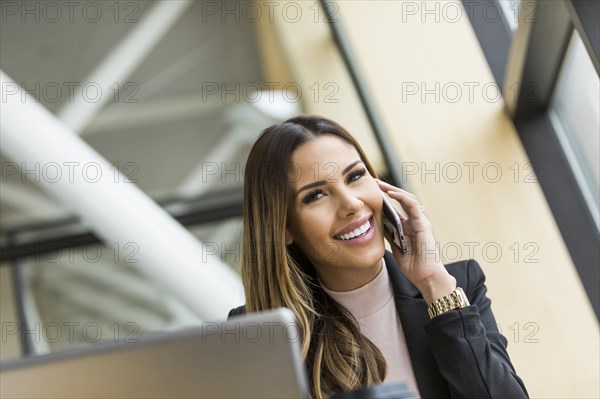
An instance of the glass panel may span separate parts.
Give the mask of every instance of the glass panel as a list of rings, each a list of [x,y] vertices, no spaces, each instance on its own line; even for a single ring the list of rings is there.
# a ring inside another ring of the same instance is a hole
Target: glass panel
[[[579,34],[575,31],[572,37],[568,50],[553,97],[550,114],[560,140],[573,171],[596,223],[600,227],[599,219],[600,175],[600,80],[593,66]]]
[[[134,242],[126,243],[114,243],[108,246],[96,244],[68,248],[35,256],[19,265],[22,273],[22,292],[27,325],[20,325],[19,337],[24,344],[26,339],[34,355],[100,342],[136,343],[146,332],[169,329],[201,322],[196,314],[179,301],[177,296],[143,274],[143,267],[136,255],[138,249]]]
[[[245,2],[213,3],[222,10],[207,9],[205,2],[187,2],[189,6],[124,79],[118,79],[103,92],[109,99],[79,133],[82,138],[149,196],[175,215],[198,211],[204,199],[223,204],[223,194],[242,190],[244,165],[250,148],[260,131],[273,123],[302,112],[301,102],[284,101],[277,86],[265,93],[265,72],[257,21]],[[141,337],[145,332],[164,330],[201,322],[201,316],[183,304],[176,294],[144,273],[144,264],[137,261],[135,237],[129,242],[75,246],[19,260],[17,268],[3,263],[4,270],[19,270],[21,285],[10,284],[10,273],[3,273],[3,284],[11,286],[16,294],[3,299],[0,315],[7,315],[6,309],[16,310],[21,299],[25,321],[17,315],[2,319],[3,327],[16,328],[17,332],[1,343],[0,351],[23,356],[34,355],[97,342],[123,342]],[[93,102],[96,69],[109,58],[127,36],[141,27],[151,11],[172,1],[90,2],[75,6],[72,15],[63,3],[13,2],[14,13],[7,13],[0,26],[1,69],[55,116],[76,101]],[[72,216],[74,211],[63,206],[41,189],[38,183],[44,179],[56,179],[56,170],[45,170],[45,164],[24,173],[18,160],[13,160],[3,150],[0,219],[3,243],[35,243],[89,232],[92,227]],[[207,254],[239,271],[241,218],[235,217],[193,226],[190,231]],[[54,184],[68,184],[68,169],[61,170],[64,180]],[[113,73],[122,63],[116,62],[104,72]],[[280,60],[281,68],[286,69],[286,63]],[[90,92],[81,91],[86,84]]]
[[[520,0],[498,0],[499,2],[502,14],[503,14],[504,20],[509,26],[510,30],[514,32],[517,28],[519,19],[519,14]]]
[[[352,130],[380,174],[385,173],[385,165],[344,64],[331,37],[329,24],[317,2],[293,3],[289,9],[278,4],[276,10],[253,2],[193,2],[130,72],[102,92],[111,97],[77,134],[174,217],[216,210],[240,204],[244,166],[250,149],[261,129],[298,113],[326,114]],[[101,341],[119,341],[138,338],[147,331],[163,330],[201,322],[201,316],[185,306],[178,296],[144,273],[144,265],[135,261],[135,237],[130,242],[95,244],[71,247],[18,260],[19,264],[3,265],[4,270],[18,271],[19,285],[3,280],[2,284],[12,287],[16,295],[4,295],[0,312],[6,318],[8,308],[16,314],[5,320],[20,329],[19,299],[30,334],[18,331],[2,344],[1,352],[28,356]],[[154,8],[175,2],[165,1],[98,2],[86,1],[71,15],[62,3],[14,2],[16,9],[6,15],[0,27],[1,69],[55,116],[75,101],[92,101],[93,90],[83,93],[82,86],[95,87],[95,69],[105,61],[125,37],[141,27]],[[2,243],[36,243],[89,233],[92,228],[41,189],[38,183],[43,179],[56,179],[55,170],[46,170],[44,164],[24,174],[20,164],[3,151],[0,216]],[[216,219],[208,214],[209,222],[196,223],[188,229],[207,253],[239,272],[241,260],[241,216]],[[107,71],[121,67],[117,61]],[[304,7],[295,17],[295,7]],[[61,175],[68,180],[68,168]]]
[[[143,29],[144,20],[152,10],[169,2],[140,1],[123,3],[85,2],[70,13],[58,3],[46,6],[43,2],[13,3],[13,13],[6,14],[1,27],[2,70],[51,112],[59,116],[75,103],[105,102],[78,134],[114,166],[113,174],[119,170],[149,196],[158,201],[184,197],[192,197],[223,188],[218,173],[212,173],[212,167],[226,161],[228,167],[246,159],[244,151],[261,129],[277,120],[260,110],[255,100],[257,91],[262,87],[263,74],[254,20],[236,17],[235,5],[226,13],[213,15],[199,2],[193,2],[124,79],[120,79],[123,60],[110,62],[128,36]],[[2,227],[6,229],[24,224],[59,219],[72,213],[35,187],[42,179],[58,184],[68,179],[70,169],[56,170],[56,165],[41,165],[35,170],[19,171],[21,164],[2,157]],[[115,83],[100,89],[99,65],[103,65],[104,73],[115,77]],[[227,180],[227,184],[242,184],[239,178]],[[84,173],[76,168],[73,173]],[[63,177],[57,180],[57,172]]]

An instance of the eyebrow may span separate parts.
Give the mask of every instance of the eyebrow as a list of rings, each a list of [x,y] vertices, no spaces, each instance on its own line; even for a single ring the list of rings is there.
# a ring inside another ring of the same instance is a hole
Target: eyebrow
[[[324,179],[319,181],[313,182],[306,185],[297,190],[295,196],[298,196],[302,191],[315,187],[323,185],[327,183]],[[354,166],[362,162],[362,160],[357,160],[348,165],[347,167],[343,169],[342,174],[342,175],[346,175]]]

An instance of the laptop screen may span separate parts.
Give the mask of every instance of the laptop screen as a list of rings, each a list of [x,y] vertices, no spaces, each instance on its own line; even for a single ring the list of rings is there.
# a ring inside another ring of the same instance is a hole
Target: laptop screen
[[[102,344],[4,363],[0,367],[0,396],[14,398],[276,398],[308,398],[307,382],[300,351],[299,331],[292,313],[287,309],[276,309],[270,311],[233,318],[228,321],[204,323],[200,326],[153,334],[142,338],[136,343]]]

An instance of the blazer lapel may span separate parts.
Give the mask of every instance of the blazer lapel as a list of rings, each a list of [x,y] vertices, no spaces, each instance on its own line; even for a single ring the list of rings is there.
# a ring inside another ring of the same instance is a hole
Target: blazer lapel
[[[435,360],[431,351],[428,338],[423,328],[424,324],[430,320],[427,311],[427,304],[418,290],[402,273],[392,253],[386,250],[384,257],[393,288],[396,307],[404,333],[416,380],[422,398],[432,397],[443,398],[448,396],[447,384],[440,373]]]

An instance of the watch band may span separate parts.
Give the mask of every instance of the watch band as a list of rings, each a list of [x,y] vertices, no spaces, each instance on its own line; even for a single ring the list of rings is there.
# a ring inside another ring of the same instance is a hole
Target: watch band
[[[453,292],[432,302],[428,308],[428,312],[431,319],[441,314],[451,310],[462,308],[469,306],[470,304],[467,297],[461,287],[457,287]]]

